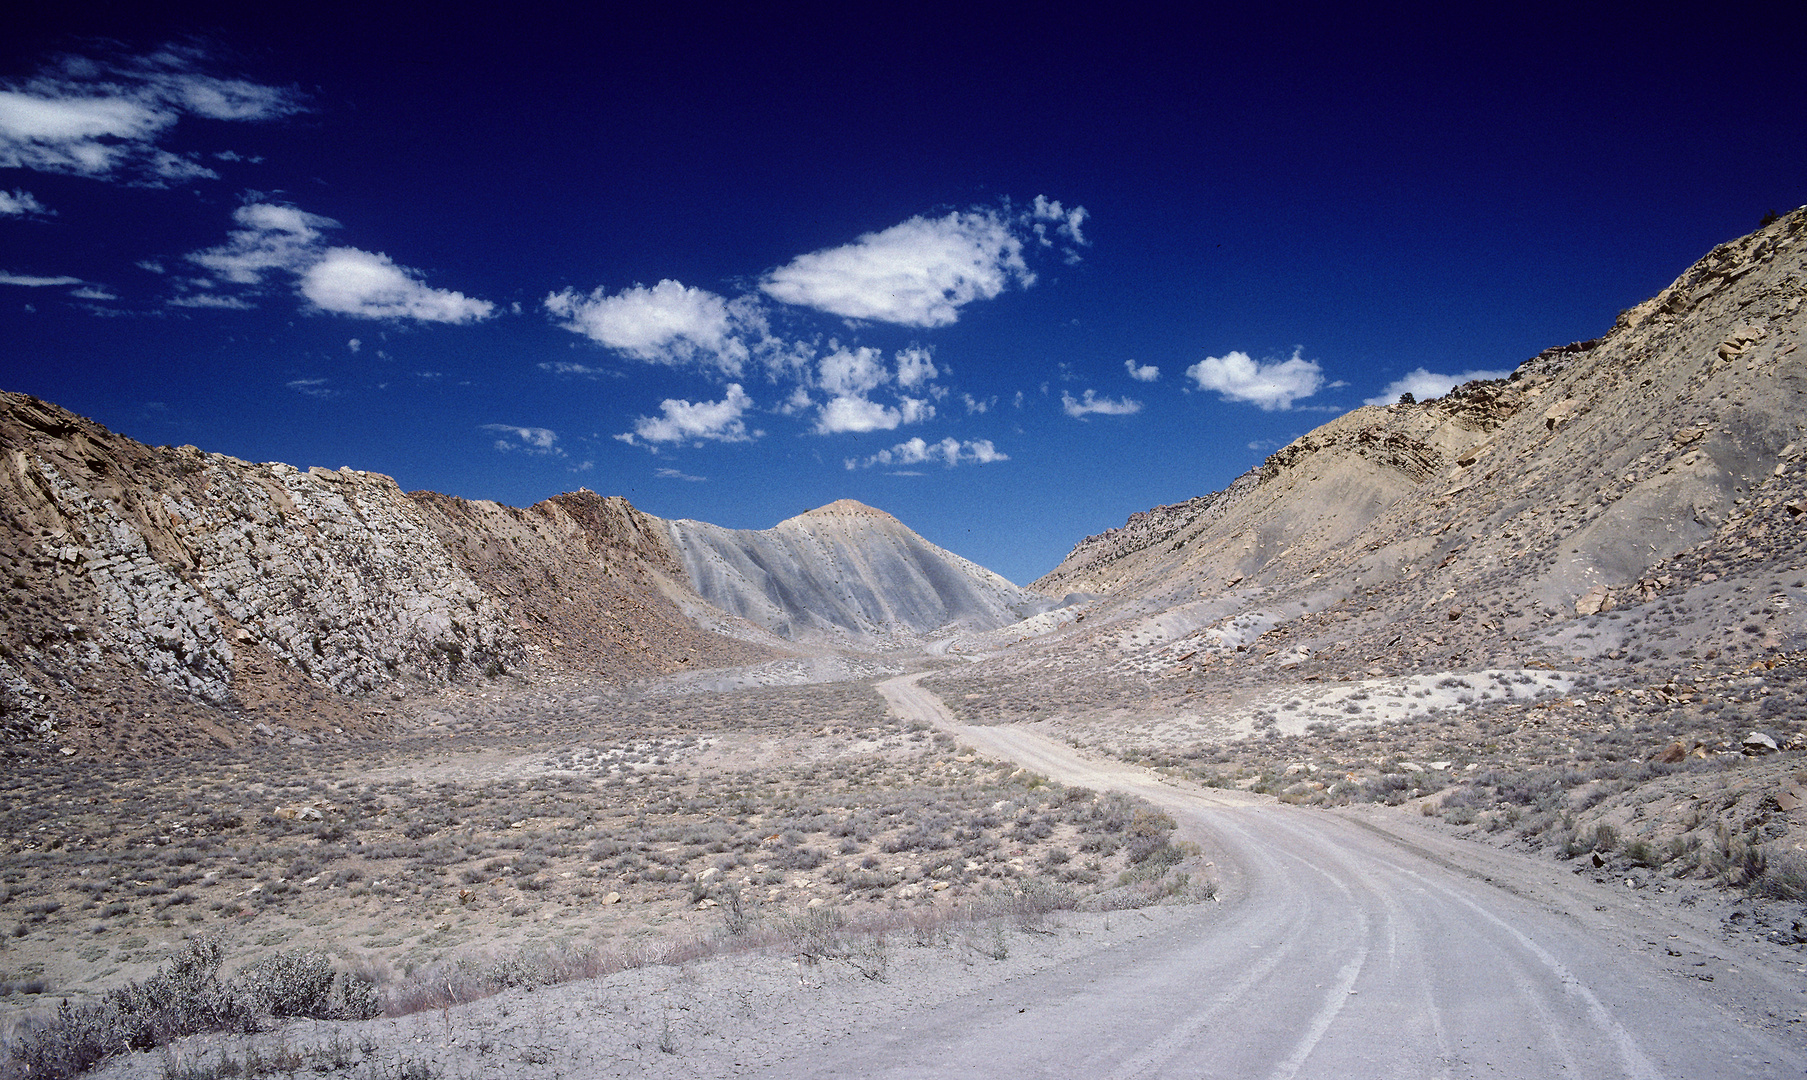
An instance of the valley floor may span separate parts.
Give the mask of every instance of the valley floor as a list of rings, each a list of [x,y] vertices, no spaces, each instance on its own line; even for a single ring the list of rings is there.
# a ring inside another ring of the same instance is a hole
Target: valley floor
[[[208,1037],[112,1064],[103,1076],[219,1075],[219,1064],[280,1058],[356,1075],[481,1076],[1356,1076],[1796,1076],[1807,1066],[1807,980],[1798,950],[1726,929],[1723,908],[1574,873],[1571,864],[1479,843],[1424,818],[1381,806],[1312,811],[1256,794],[1175,783],[1144,767],[1088,756],[1022,728],[963,726],[910,676],[879,684],[900,719],[935,723],[961,744],[1013,760],[1065,784],[1137,796],[1173,816],[1219,885],[1218,902],[910,929],[821,952],[798,948],[629,970],[605,978],[510,992],[446,1010],[352,1024],[300,1024],[249,1040]]]

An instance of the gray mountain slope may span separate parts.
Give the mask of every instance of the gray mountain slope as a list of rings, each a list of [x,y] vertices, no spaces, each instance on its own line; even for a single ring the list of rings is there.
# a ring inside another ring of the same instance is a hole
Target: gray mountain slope
[[[1802,517],[1807,510],[1807,279],[1807,207],[1711,251],[1659,295],[1624,312],[1602,338],[1545,350],[1503,380],[1470,383],[1437,400],[1359,408],[1302,436],[1221,492],[1137,515],[1122,527],[1087,539],[1033,588],[1052,594],[1083,590],[1103,596],[1074,633],[1107,642],[1110,650],[1196,670],[1222,659],[1294,663],[1322,656],[1331,671],[1351,661],[1392,666],[1410,655],[1460,667],[1550,651],[1566,661],[1588,653],[1754,655],[1772,635],[1777,649],[1803,630]],[[1616,625],[1629,625],[1633,604],[1668,612],[1697,586],[1707,590],[1687,603],[1691,618],[1710,609],[1737,624],[1706,619],[1687,634],[1664,623],[1661,648],[1630,649]],[[1769,598],[1775,634],[1743,631],[1755,606],[1742,592]]]
[[[668,522],[669,534],[696,591],[712,604],[792,640],[876,647],[902,645],[944,632],[993,629],[1056,606],[1056,601],[1016,586],[1000,576],[924,540],[890,515],[851,500],[842,500],[761,530],[734,530],[688,519]]]

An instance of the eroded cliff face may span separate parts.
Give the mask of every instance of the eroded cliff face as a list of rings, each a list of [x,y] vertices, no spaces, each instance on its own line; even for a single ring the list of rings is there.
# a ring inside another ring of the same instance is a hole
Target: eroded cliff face
[[[1194,647],[1251,650],[1258,635],[1295,658],[1327,649],[1419,649],[1462,660],[1634,596],[1649,599],[1684,578],[1671,567],[1715,561],[1739,572],[1783,568],[1800,553],[1785,539],[1807,480],[1807,367],[1800,349],[1807,304],[1807,208],[1710,252],[1657,297],[1628,310],[1602,338],[1551,349],[1527,361],[1507,380],[1471,384],[1433,401],[1357,409],[1308,433],[1221,492],[1134,516],[1124,527],[1085,540],[1035,589],[1105,593],[1087,632],[1099,636],[1114,616],[1147,622],[1109,639],[1186,653]],[[1364,620],[1342,618],[1359,599]]]
[[[8,616],[0,646],[0,741],[52,737],[64,745],[148,750],[379,725],[383,697],[532,667],[577,670],[617,679],[767,656],[769,650],[696,628],[666,596],[682,590],[682,569],[660,523],[619,500],[575,492],[524,510],[427,494],[405,495],[390,478],[373,473],[254,464],[189,448],[149,448],[49,404],[11,394],[0,396],[0,554]]]

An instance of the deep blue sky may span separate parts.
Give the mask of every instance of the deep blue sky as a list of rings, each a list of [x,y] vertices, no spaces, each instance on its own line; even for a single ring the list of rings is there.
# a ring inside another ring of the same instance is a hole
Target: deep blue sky
[[[688,15],[538,8],[463,20],[443,9],[313,8],[294,14],[142,4],[158,11],[15,12],[0,51],[0,388],[38,394],[148,443],[191,444],[249,459],[374,469],[415,487],[523,505],[577,486],[625,496],[650,513],[756,528],[843,496],[887,509],[929,538],[1023,583],[1050,569],[1075,542],[1144,508],[1212,491],[1327,417],[1426,376],[1507,370],[1544,347],[1596,335],[1710,248],[1807,199],[1807,41],[1798,22],[1639,8],[1636,14],[1329,14],[1302,7],[1170,22],[1129,9],[1046,9],[1033,20],[989,20],[964,8],[884,23],[837,13]]]

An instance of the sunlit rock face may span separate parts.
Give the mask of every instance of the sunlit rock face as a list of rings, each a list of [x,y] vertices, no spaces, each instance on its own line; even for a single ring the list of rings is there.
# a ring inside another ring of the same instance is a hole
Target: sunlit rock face
[[[696,591],[714,605],[790,639],[882,647],[905,647],[953,632],[995,629],[1054,606],[1050,598],[1018,587],[998,575],[926,541],[889,514],[850,500],[842,500],[787,520],[768,530],[733,530],[687,519],[669,523],[671,540]]]

